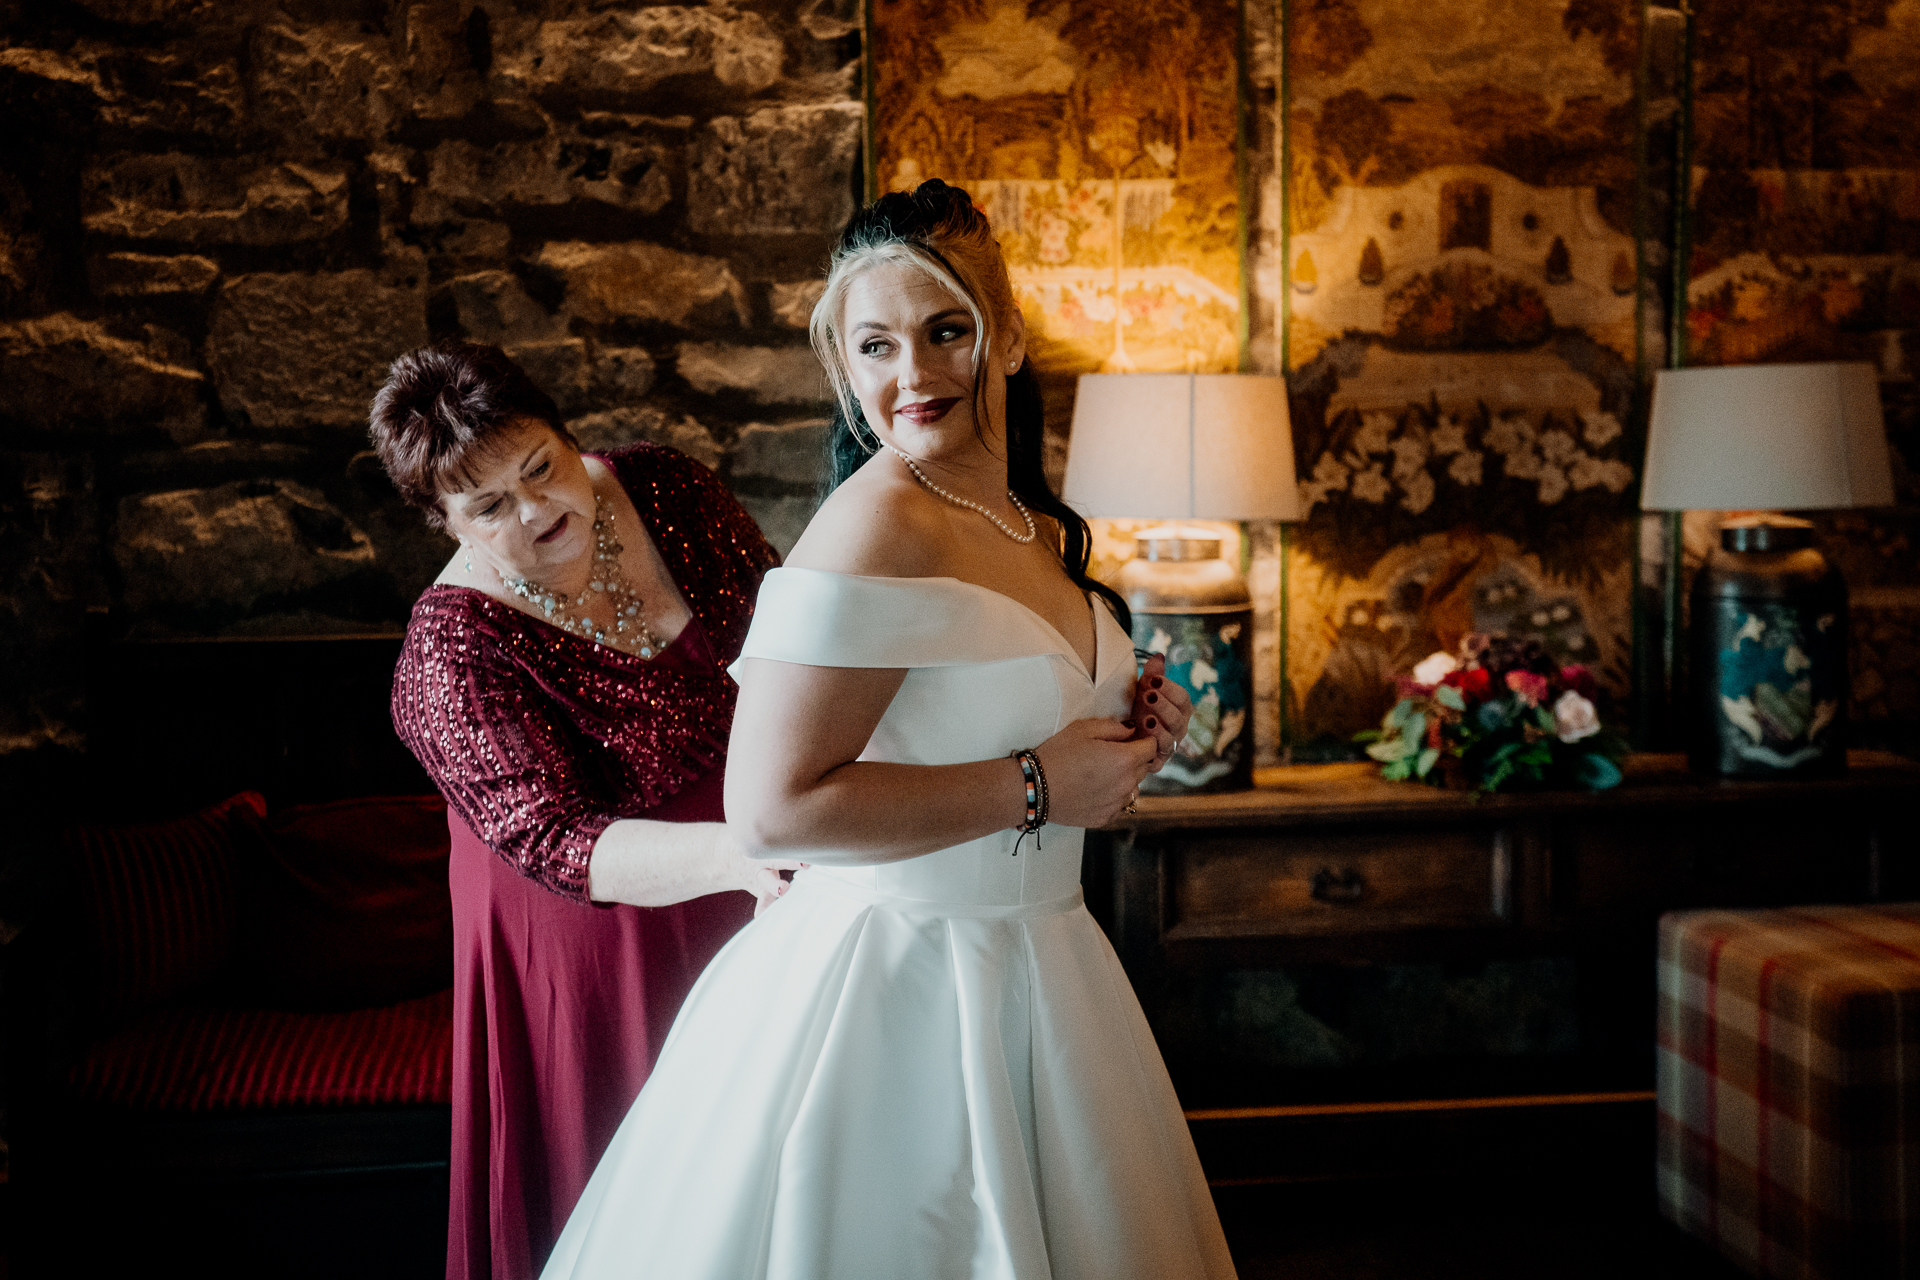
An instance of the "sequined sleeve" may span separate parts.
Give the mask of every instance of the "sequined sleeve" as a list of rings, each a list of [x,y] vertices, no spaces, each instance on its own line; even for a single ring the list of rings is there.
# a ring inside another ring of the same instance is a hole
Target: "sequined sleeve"
[[[512,660],[511,637],[490,633],[484,620],[455,608],[417,608],[396,672],[391,708],[396,730],[440,788],[449,805],[481,839],[524,874],[565,897],[588,903],[588,863],[594,843],[619,814],[574,728],[553,715],[532,673]]]

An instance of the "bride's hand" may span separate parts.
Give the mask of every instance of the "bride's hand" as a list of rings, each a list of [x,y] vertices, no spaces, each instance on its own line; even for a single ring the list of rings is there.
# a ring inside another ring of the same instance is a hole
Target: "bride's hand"
[[[1186,690],[1175,681],[1165,678],[1165,656],[1156,654],[1149,657],[1139,678],[1131,718],[1139,737],[1153,739],[1157,751],[1148,772],[1157,772],[1171,757],[1184,737],[1192,712],[1191,700]]]
[[[1049,822],[1092,829],[1113,820],[1134,798],[1140,781],[1156,762],[1158,746],[1153,736],[1137,737],[1135,731],[1117,719],[1084,719],[1070,724],[1036,748],[1049,791]]]

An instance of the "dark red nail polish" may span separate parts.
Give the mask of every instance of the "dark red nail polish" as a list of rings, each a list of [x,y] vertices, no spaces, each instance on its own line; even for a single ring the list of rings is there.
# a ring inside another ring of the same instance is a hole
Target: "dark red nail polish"
[[[1164,682],[1161,677],[1156,676],[1151,678],[1150,682],[1150,686],[1154,688],[1160,688]]]
[[[1145,700],[1149,705],[1156,704],[1158,700],[1158,695],[1154,693],[1149,693],[1145,695]]]
[[[1149,731],[1158,728],[1156,718],[1150,717],[1145,722],[1145,726]]]
[[[1132,730],[1137,728],[1136,722],[1132,719],[1126,719],[1121,721],[1121,724],[1128,729]]]

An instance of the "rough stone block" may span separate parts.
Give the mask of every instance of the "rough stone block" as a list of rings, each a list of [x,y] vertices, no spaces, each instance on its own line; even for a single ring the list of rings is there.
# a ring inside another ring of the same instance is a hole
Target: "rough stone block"
[[[473,341],[505,347],[515,344],[542,341],[566,336],[565,322],[554,316],[528,295],[518,279],[510,271],[492,270],[457,277],[448,284],[462,331]]]
[[[33,202],[26,189],[11,175],[0,173],[0,307],[12,307],[31,292],[43,261],[44,243],[40,234],[28,229]]]
[[[108,136],[165,134],[228,138],[247,125],[246,87],[240,71],[237,41],[219,42],[202,37],[177,40],[150,47],[99,44],[81,45],[101,84],[99,119]]]
[[[763,534],[783,558],[789,554],[810,522],[818,506],[817,498],[793,495],[772,497],[751,494],[738,495],[738,500],[760,527]]]
[[[246,104],[236,55],[237,43],[216,38],[128,48],[96,40],[81,40],[62,51],[17,46],[0,50],[0,82],[8,85],[8,95],[47,106],[63,106],[90,114],[108,137],[151,133],[229,135],[243,126]]]
[[[87,231],[99,235],[205,244],[278,245],[323,238],[347,225],[347,174],[341,165],[262,164],[252,159],[203,157],[173,153],[161,155],[116,155],[88,167],[82,178],[82,222]]]
[[[422,235],[428,253],[442,262],[441,270],[456,269],[460,266],[496,262],[508,255],[511,245],[512,230],[506,224],[482,220],[468,221],[463,220],[433,226]]]
[[[837,39],[859,30],[861,23],[861,0],[814,0],[800,13],[800,24],[809,35],[819,40]]]
[[[220,278],[220,268],[212,260],[195,255],[159,256],[128,252],[106,254],[89,262],[88,272],[90,286],[96,294],[109,297],[136,297],[203,294]]]
[[[770,288],[770,304],[774,319],[782,325],[803,330],[809,327],[813,309],[824,291],[826,281],[822,278],[790,282],[776,282]]]
[[[695,143],[688,179],[688,213],[694,229],[704,234],[775,234],[840,231],[854,210],[852,171],[861,151],[863,108],[856,102],[762,109],[745,118],[723,117],[710,121]]]
[[[580,412],[589,406],[590,367],[586,341],[565,337],[553,340],[516,344],[505,348],[507,355],[518,363],[533,381],[553,398],[563,417]]]
[[[144,25],[212,19],[224,8],[214,0],[75,0],[79,7],[95,17],[118,24]]]
[[[536,262],[564,282],[567,311],[590,323],[602,324],[622,320],[657,321],[680,325],[697,311],[721,299],[730,300],[739,323],[748,324],[750,315],[745,291],[725,260],[686,254],[645,242],[596,244],[572,241],[548,243]]]
[[[9,753],[53,746],[76,750],[84,746],[84,653],[75,642],[88,606],[107,602],[96,516],[97,502],[91,456],[81,454],[0,453],[0,548],[0,596],[7,604],[0,612],[0,652],[7,653],[8,677],[0,686],[0,760]]]
[[[592,371],[591,390],[595,402],[608,408],[621,408],[644,397],[651,389],[655,381],[655,364],[647,349],[636,347],[601,347],[597,352]]]
[[[601,451],[642,440],[666,445],[689,455],[710,468],[719,467],[722,452],[709,430],[692,417],[678,414],[656,406],[642,405],[604,411],[573,419],[567,424],[584,450]]]
[[[21,46],[0,49],[0,74],[24,84],[30,92],[40,88],[58,86],[76,92],[84,98],[97,99],[104,93],[97,72],[88,58],[58,51]]]
[[[702,343],[682,343],[677,352],[676,367],[681,377],[700,392],[744,391],[757,403],[801,403],[826,399],[828,391],[820,364],[811,347],[752,347]]]
[[[446,0],[409,4],[405,10],[405,71],[411,98],[409,113],[420,120],[447,120],[467,115],[480,102],[484,88],[479,64],[491,61],[492,19],[484,9]]]
[[[131,608],[142,613],[162,609],[251,609],[258,601],[296,595],[371,566],[375,557],[370,539],[317,491],[288,481],[250,480],[215,487],[131,496],[119,503],[114,550]]]
[[[585,199],[644,214],[656,213],[672,199],[673,187],[670,172],[675,158],[667,147],[651,142],[623,138],[549,137],[535,141],[478,146],[463,140],[450,140],[436,147],[431,156],[422,220],[438,222],[504,207],[555,208]]]
[[[112,335],[103,326],[65,313],[0,325],[0,415],[31,429],[80,425],[155,426],[183,439],[204,428],[203,374],[179,362],[188,345],[177,335],[150,329],[144,341]]]
[[[610,99],[642,103],[667,80],[685,79],[696,83],[708,77],[731,90],[750,94],[766,89],[779,78],[784,56],[783,43],[760,14],[722,8],[660,6],[543,22],[529,40],[498,68],[502,76],[536,93],[559,92],[601,101]]]
[[[823,478],[828,425],[826,419],[805,419],[779,423],[750,423],[740,431],[733,453],[732,475],[737,481],[749,478],[812,490]]]
[[[206,353],[223,408],[247,415],[255,426],[278,428],[312,424],[357,427],[364,423],[370,402],[393,358],[428,341],[424,288],[391,287],[365,269],[320,275],[254,274],[228,281],[214,307]]]
[[[402,78],[388,55],[385,39],[343,23],[317,27],[267,26],[257,32],[251,44],[250,79],[258,121],[265,128],[293,136],[326,139],[374,139],[384,134],[394,116]]]

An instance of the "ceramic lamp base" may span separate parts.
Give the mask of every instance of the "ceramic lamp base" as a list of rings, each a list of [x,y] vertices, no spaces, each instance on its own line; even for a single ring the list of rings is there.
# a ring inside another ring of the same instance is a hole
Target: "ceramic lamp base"
[[[1730,778],[1773,778],[1837,773],[1845,769],[1846,708],[1849,696],[1847,594],[1841,575],[1814,546],[1810,524],[1772,515],[1729,520],[1721,529],[1720,545],[1696,577],[1691,602],[1689,758],[1695,773]]]

